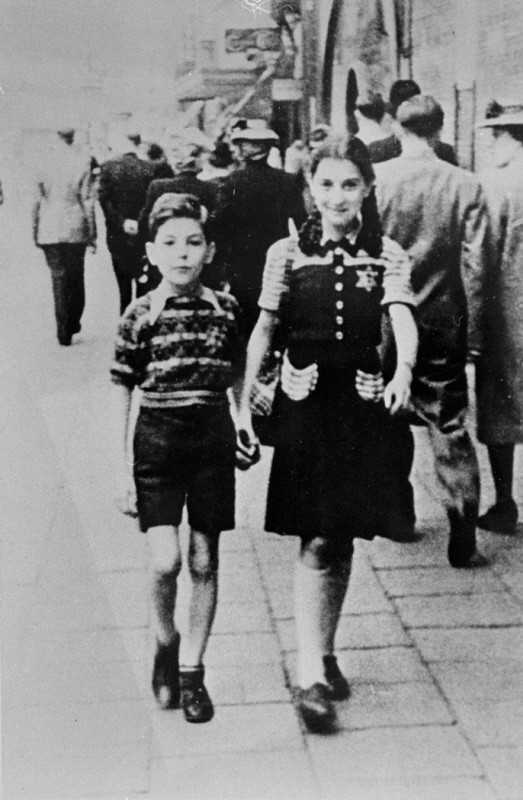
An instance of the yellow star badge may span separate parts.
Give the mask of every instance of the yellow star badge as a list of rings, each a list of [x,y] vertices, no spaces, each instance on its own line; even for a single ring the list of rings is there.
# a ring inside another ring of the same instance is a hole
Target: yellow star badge
[[[378,274],[376,270],[369,264],[365,269],[357,270],[358,280],[355,288],[360,288],[364,289],[369,292],[376,288],[377,288],[377,283],[376,278]]]

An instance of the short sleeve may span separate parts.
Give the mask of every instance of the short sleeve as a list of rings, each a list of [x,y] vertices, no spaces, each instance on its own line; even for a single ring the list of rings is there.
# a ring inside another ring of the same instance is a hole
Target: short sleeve
[[[411,306],[415,306],[416,302],[411,283],[411,264],[409,256],[398,243],[387,237],[383,237],[383,249],[381,258],[385,265],[383,280],[384,296],[381,305],[389,305],[393,303],[400,303]]]
[[[147,356],[148,350],[147,342],[141,334],[144,323],[143,315],[138,315],[136,307],[132,306],[125,312],[119,323],[115,346],[114,358],[110,370],[112,382],[125,386],[131,389],[141,384],[146,375]]]
[[[293,257],[296,247],[291,239],[287,238],[276,242],[268,250],[264,269],[261,293],[258,304],[263,310],[277,312],[281,309],[282,302],[288,291],[288,278],[289,262]]]

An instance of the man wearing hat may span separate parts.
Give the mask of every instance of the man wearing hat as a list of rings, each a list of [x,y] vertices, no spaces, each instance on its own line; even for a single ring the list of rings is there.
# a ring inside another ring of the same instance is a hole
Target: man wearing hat
[[[64,127],[57,131],[57,139],[52,153],[38,175],[36,196],[32,213],[33,235],[35,244],[43,249],[51,273],[58,342],[63,346],[71,346],[72,336],[80,331],[81,321],[85,303],[84,268],[85,255],[87,246],[94,246],[96,239],[96,230],[94,212],[94,193],[90,157],[79,152],[73,147],[75,132],[73,128]]]
[[[415,423],[427,425],[434,455],[437,474],[445,493],[445,503],[450,526],[448,557],[453,567],[477,567],[485,561],[476,550],[476,530],[479,496],[479,473],[475,451],[465,425],[468,400],[466,370],[467,356],[481,351],[483,344],[483,314],[485,262],[491,242],[485,197],[478,181],[472,175],[437,158],[433,147],[443,124],[443,111],[432,97],[416,95],[398,108],[402,153],[397,159],[377,166],[377,200],[385,232],[408,252],[412,262],[412,283],[417,302],[417,321],[419,332],[418,359],[413,371],[412,402]],[[397,440],[394,450],[397,463],[390,480],[397,481],[398,500],[402,502],[404,520],[413,522],[412,490],[408,478],[412,464],[413,440],[407,422],[396,425]]]
[[[127,137],[126,149],[123,154],[102,164],[100,177],[99,200],[105,216],[107,233],[107,243],[111,256],[120,296],[120,311],[121,315],[132,300],[134,284],[138,295],[144,292],[137,280],[141,273],[144,254],[144,243],[138,233],[138,219],[145,202],[146,194],[150,183],[156,178],[172,176],[172,171],[168,164],[143,159],[140,149],[141,138],[138,133],[130,132]]]
[[[478,440],[487,445],[497,502],[477,521],[482,529],[508,534],[515,532],[518,516],[518,509],[513,496],[513,476],[515,444],[523,442],[523,229],[521,222],[523,215],[523,105],[504,107],[494,103],[488,109],[487,118],[478,128],[490,131],[492,136],[491,149],[493,168],[480,176],[487,197],[495,238],[495,258],[489,265],[485,320],[485,334],[482,352],[476,363],[476,380]]]
[[[298,227],[306,217],[298,179],[294,176],[269,166],[267,161],[271,147],[280,142],[277,134],[270,129],[252,127],[247,125],[234,129],[230,137],[241,161],[242,166],[222,181],[223,199],[217,217],[217,225],[225,251],[226,272],[232,294],[237,298],[243,310],[248,333],[253,329],[259,314],[258,302],[267,249],[276,241],[288,235],[288,219],[292,218]]]
[[[401,156],[401,139],[394,133],[385,138],[378,137],[367,145],[373,163],[379,163]],[[409,79],[402,79],[394,82],[391,87],[387,109],[393,119],[396,119],[397,110],[401,104],[412,97],[421,94],[420,86],[413,80]],[[456,155],[451,145],[440,140],[438,135],[432,142],[436,155],[441,159],[453,165],[457,165]]]

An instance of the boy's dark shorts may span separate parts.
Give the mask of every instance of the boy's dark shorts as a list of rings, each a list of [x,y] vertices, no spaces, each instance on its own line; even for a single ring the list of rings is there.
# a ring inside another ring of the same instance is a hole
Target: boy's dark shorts
[[[136,486],[140,528],[144,532],[153,527],[163,525],[176,526],[180,524],[184,505],[187,504],[189,525],[194,529],[209,534],[234,529],[235,483],[235,432],[228,406],[224,405],[197,405],[179,408],[140,408],[134,436],[134,475]]]

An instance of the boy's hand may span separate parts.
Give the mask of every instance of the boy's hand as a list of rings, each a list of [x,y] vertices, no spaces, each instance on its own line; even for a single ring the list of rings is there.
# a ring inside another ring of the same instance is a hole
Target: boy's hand
[[[377,403],[384,397],[384,381],[381,373],[374,374],[366,373],[360,370],[357,370],[355,383],[357,392],[362,399],[368,402],[372,402]]]
[[[408,409],[411,394],[412,368],[407,364],[399,364],[396,370],[394,377],[386,387],[384,393],[384,403],[386,408],[390,411],[391,415],[395,415],[399,411]]]
[[[260,460],[260,446],[258,440],[252,431],[242,428],[237,431],[236,454],[236,467],[242,471],[246,471]]]
[[[116,496],[115,498],[116,504],[120,512],[128,516],[135,518],[138,516],[137,509],[137,505],[136,490],[133,478],[129,475],[125,475],[121,479],[117,488]]]

